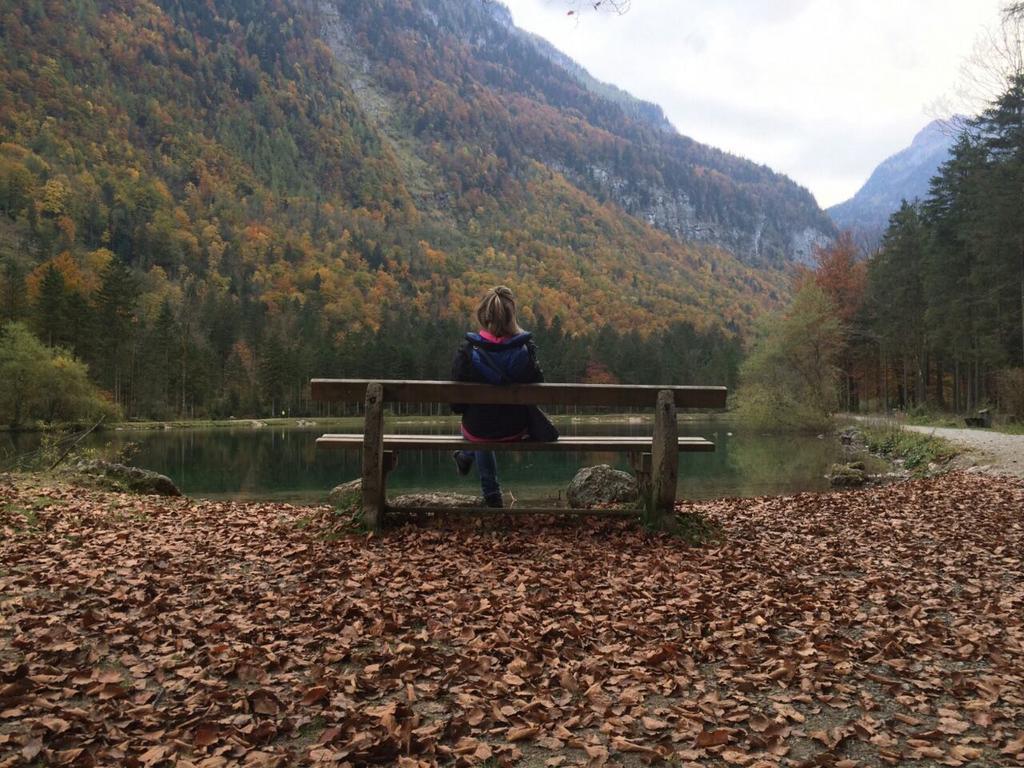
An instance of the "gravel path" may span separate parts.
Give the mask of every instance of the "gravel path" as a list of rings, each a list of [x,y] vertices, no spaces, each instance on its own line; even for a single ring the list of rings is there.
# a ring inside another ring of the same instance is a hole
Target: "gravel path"
[[[904,429],[927,434],[933,434],[954,444],[967,448],[974,454],[972,463],[979,467],[996,473],[1024,477],[1024,435],[1012,435],[981,429],[928,427],[905,425]]]
[[[972,466],[989,473],[1024,477],[1024,435],[1011,435],[984,429],[950,428],[908,425],[888,419],[865,417],[856,417],[860,421],[868,421],[873,423],[899,426],[907,430],[927,434],[931,434],[967,449],[969,453],[961,458],[960,465],[964,468]]]

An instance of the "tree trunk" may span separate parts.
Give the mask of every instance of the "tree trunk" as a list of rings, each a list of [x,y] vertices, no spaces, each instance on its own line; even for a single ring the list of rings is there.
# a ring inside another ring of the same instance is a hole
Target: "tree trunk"
[[[909,396],[909,378],[907,360],[905,353],[902,357],[902,390],[900,400],[901,407],[904,411],[908,410]]]
[[[928,400],[928,353],[918,354],[915,376],[913,391],[914,406],[923,406]]]
[[[954,362],[953,377],[953,402],[954,412],[961,413],[961,393],[960,370],[960,362],[958,357]]]
[[[181,375],[181,386],[180,413],[183,419],[186,411],[186,375],[187,369],[186,360],[187,338],[187,325],[186,329],[182,336],[181,347],[180,365]]]
[[[881,356],[881,375],[883,399],[883,410],[888,413],[889,410],[888,383],[888,368],[887,359],[883,353]]]
[[[983,366],[980,360],[975,365],[975,386],[974,390],[975,394],[975,408],[978,408],[982,403],[984,395],[983,388],[983,378],[982,374]]]

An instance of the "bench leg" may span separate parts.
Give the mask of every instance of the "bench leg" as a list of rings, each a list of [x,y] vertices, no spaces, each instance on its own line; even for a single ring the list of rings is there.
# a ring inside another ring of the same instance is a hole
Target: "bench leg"
[[[673,393],[668,390],[661,390],[658,395],[655,416],[652,455],[650,506],[649,513],[651,526],[662,527],[670,522],[674,511],[678,470],[678,427]]]
[[[363,522],[371,531],[378,531],[382,528],[385,509],[385,478],[383,440],[383,387],[379,382],[373,382],[367,386],[365,402],[365,418],[363,438],[362,471]]]

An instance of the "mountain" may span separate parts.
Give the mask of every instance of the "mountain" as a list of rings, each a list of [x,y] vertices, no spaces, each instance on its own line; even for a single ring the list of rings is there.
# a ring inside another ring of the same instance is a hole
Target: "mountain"
[[[543,41],[515,28],[504,6],[487,0],[80,0],[3,4],[0,84],[0,320],[26,321],[45,341],[72,349],[128,413],[239,413],[304,401],[308,377],[333,373],[423,377],[444,376],[447,348],[485,287],[505,281],[515,286],[524,322],[563,347],[550,374],[571,380],[603,366],[615,377],[691,379],[788,291],[791,264],[835,231],[806,190],[767,168],[679,136],[658,108],[594,79]]]
[[[778,268],[795,261],[808,263],[814,246],[829,240],[836,232],[809,192],[773,170],[679,135],[656,105],[638,100],[615,86],[600,82],[543,39],[515,28],[508,10],[500,3],[436,0],[419,4],[424,13],[395,14],[387,3],[338,3],[338,17],[326,33],[342,51],[356,51],[378,89],[402,101],[429,102],[423,91],[432,88],[440,95],[456,73],[451,62],[433,58],[431,52],[442,51],[455,57],[458,73],[474,84],[459,94],[485,113],[492,142],[477,130],[472,138],[542,163],[600,201],[612,201],[626,212],[684,242],[709,242],[726,249],[748,264]],[[416,73],[418,79],[401,81],[373,66],[373,62],[400,62]],[[375,29],[387,29],[387,34],[367,34]]]
[[[850,229],[858,243],[868,251],[877,247],[888,224],[889,216],[899,209],[902,200],[924,199],[928,193],[930,180],[937,172],[940,165],[948,159],[950,149],[956,138],[956,131],[950,128],[964,121],[964,117],[956,116],[947,120],[933,120],[914,137],[909,147],[891,156],[877,166],[865,183],[852,198],[826,210],[839,229]]]

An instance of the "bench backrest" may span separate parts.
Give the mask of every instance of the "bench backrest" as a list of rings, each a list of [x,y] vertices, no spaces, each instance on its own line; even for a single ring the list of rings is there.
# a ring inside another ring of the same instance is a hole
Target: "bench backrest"
[[[483,384],[443,381],[368,380],[358,379],[311,379],[311,396],[314,401],[362,402],[365,397],[367,385],[374,381],[382,383],[385,402],[432,403],[567,405],[625,407],[654,407],[660,391],[667,390],[673,393],[676,408],[725,408],[727,388],[715,386],[680,386],[581,384],[553,383],[498,386]]]

